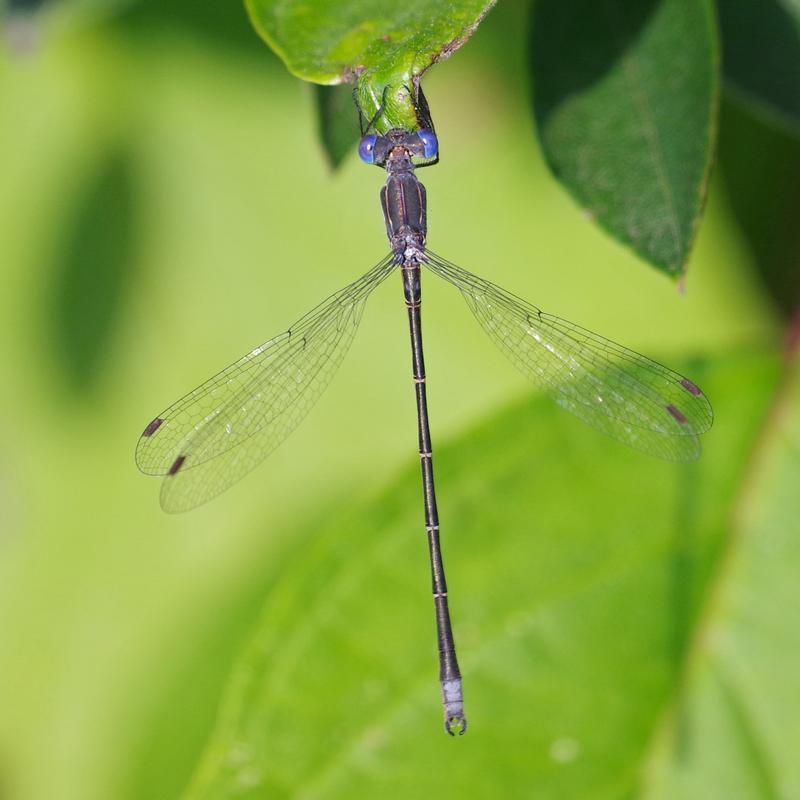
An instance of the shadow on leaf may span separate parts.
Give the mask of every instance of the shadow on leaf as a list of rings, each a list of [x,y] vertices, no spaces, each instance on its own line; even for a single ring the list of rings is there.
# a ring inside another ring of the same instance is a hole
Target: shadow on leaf
[[[126,152],[114,149],[106,153],[86,182],[75,194],[65,226],[65,232],[57,253],[52,280],[49,286],[49,330],[51,342],[68,388],[74,394],[87,394],[98,384],[135,267],[135,195],[131,160]]]

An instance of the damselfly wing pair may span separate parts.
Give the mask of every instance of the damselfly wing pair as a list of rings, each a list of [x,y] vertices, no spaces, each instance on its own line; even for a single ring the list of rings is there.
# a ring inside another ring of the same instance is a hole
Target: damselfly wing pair
[[[452,631],[440,542],[427,403],[421,320],[421,272],[423,267],[458,289],[481,326],[513,364],[561,406],[596,429],[643,452],[672,461],[691,461],[700,455],[699,436],[711,427],[713,416],[709,400],[693,381],[639,354],[542,310],[433,253],[426,246],[426,192],[415,171],[438,161],[438,142],[420,91],[414,99],[426,125],[415,131],[395,127],[383,135],[369,132],[381,111],[380,107],[364,132],[358,150],[363,161],[386,169],[387,177],[380,195],[391,252],[369,271],[324,301],[284,332],[254,349],[159,414],[144,429],[136,450],[136,463],[145,474],[162,476],[161,505],[167,512],[185,512],[215,497],[256,467],[296,428],[328,385],[351,344],[369,295],[395,270],[401,275],[410,331],[426,530],[429,544],[440,663],[440,680],[447,733],[466,731],[461,678]]]

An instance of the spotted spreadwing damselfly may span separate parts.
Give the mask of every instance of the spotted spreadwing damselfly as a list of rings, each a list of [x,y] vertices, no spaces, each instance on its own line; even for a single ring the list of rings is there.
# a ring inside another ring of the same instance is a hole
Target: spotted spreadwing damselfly
[[[284,332],[252,350],[163,411],[145,427],[136,450],[136,463],[145,474],[162,476],[161,505],[168,512],[184,512],[214,498],[253,469],[295,429],[327,387],[352,342],[368,297],[392,272],[400,273],[409,324],[426,531],[428,540],[439,651],[440,680],[447,733],[466,732],[461,676],[451,624],[440,540],[427,401],[421,318],[421,275],[423,267],[458,289],[485,332],[524,375],[551,394],[555,402],[594,428],[645,453],[673,461],[691,461],[700,455],[699,435],[711,428],[713,413],[708,399],[694,382],[660,364],[567,321],[547,313],[433,253],[426,245],[426,193],[415,170],[438,162],[438,142],[419,86],[411,97],[420,122],[419,130],[394,128],[383,134],[369,133],[383,107],[363,130],[358,152],[363,161],[386,169],[387,177],[380,195],[391,252],[369,271],[321,303]]]

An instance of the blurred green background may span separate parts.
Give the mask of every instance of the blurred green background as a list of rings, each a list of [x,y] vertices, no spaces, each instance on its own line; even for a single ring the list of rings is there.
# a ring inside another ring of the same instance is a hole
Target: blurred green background
[[[788,618],[797,602],[800,434],[796,380],[782,347],[788,291],[769,277],[776,264],[797,264],[796,241],[774,233],[796,227],[797,197],[760,179],[798,169],[795,141],[727,102],[708,206],[682,293],[586,220],[548,173],[536,145],[524,72],[526,33],[516,9],[496,9],[462,52],[434,69],[424,83],[441,142],[442,163],[425,173],[432,249],[543,307],[687,371],[710,395],[717,415],[700,463],[682,467],[654,462],[595,433],[536,396],[480,331],[455,292],[431,278],[425,282],[426,342],[445,552],[471,728],[464,739],[450,740],[441,727],[405,316],[399,283],[390,279],[371,299],[354,345],[334,383],[302,427],[255,473],[216,501],[185,516],[167,516],[158,508],[158,483],[137,473],[132,452],[144,424],[167,404],[377,262],[387,249],[378,198],[381,175],[352,158],[332,176],[317,141],[312,89],[291,77],[253,33],[239,4],[167,3],[62,6],[45,11],[30,49],[7,46],[0,67],[0,355],[0,797],[16,800],[115,800],[187,797],[421,797],[450,789],[466,797],[616,798],[639,797],[799,798],[800,639]]]

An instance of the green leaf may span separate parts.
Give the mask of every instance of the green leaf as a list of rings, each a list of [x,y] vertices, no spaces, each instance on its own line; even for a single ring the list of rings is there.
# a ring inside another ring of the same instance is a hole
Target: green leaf
[[[532,66],[534,78],[534,109],[544,154],[554,174],[596,220],[616,238],[634,249],[641,257],[673,276],[683,273],[703,210],[714,146],[718,97],[718,49],[712,0],[598,0],[589,4],[580,0],[540,0],[535,5],[532,39]]]
[[[737,800],[756,798],[792,798],[800,796],[800,763],[795,756],[800,750],[800,694],[797,687],[800,670],[800,632],[790,609],[797,608],[800,561],[797,488],[800,484],[800,373],[795,366],[778,393],[738,503],[732,529],[715,566],[714,584],[698,622],[684,680],[674,694],[664,721],[662,736],[650,767],[654,781],[646,800],[691,800],[715,797]]]
[[[254,27],[271,48],[282,58],[290,72],[307,81],[324,84],[359,81],[359,101],[368,117],[385,101],[386,107],[378,126],[381,131],[397,125],[414,130],[419,124],[408,91],[431,65],[448,57],[467,41],[496,0],[448,0],[441,2],[415,0],[399,3],[388,0],[320,0],[310,3],[305,0],[245,0]]]
[[[727,198],[741,233],[745,236],[756,263],[759,275],[774,305],[787,319],[792,317],[800,306],[800,227],[797,222],[800,211],[800,140],[749,113],[748,109],[727,101],[722,106],[719,148],[719,168],[723,176]]]
[[[314,86],[314,91],[317,114],[319,136],[331,168],[335,170],[354,148],[359,139],[358,113],[353,97],[352,87],[345,85],[341,86]]]
[[[726,84],[735,96],[773,121],[800,134],[800,4],[795,0],[717,0],[724,55],[723,61]]]
[[[417,465],[372,504],[336,513],[276,570],[282,577],[269,593],[257,633],[235,669],[216,733],[186,797],[190,800],[283,797],[427,797],[431,796],[609,798],[632,797],[663,724],[663,709],[673,702],[716,607],[708,602],[740,540],[728,538],[732,511],[739,503],[744,469],[776,377],[773,363],[754,357],[737,357],[690,371],[716,401],[719,424],[700,463],[681,467],[646,458],[590,430],[540,396],[511,409],[454,444],[436,449],[443,541],[471,730],[453,741],[442,730],[432,606]],[[784,609],[795,606],[797,590],[788,584],[781,604],[758,603],[758,623],[766,640],[773,624],[792,630]],[[774,662],[782,676],[776,687],[784,691],[800,666],[799,647]],[[781,575],[800,568],[800,551],[784,529]],[[774,730],[791,737],[795,717],[787,715]],[[797,513],[797,499],[788,497],[784,518]]]
[[[113,146],[107,153],[101,153],[97,163],[93,164],[85,186],[78,187],[69,208],[65,234],[56,255],[53,282],[48,288],[47,302],[50,307],[50,349],[54,349],[70,390],[79,393],[90,391],[101,378],[106,366],[105,361],[130,288],[136,265],[136,217],[134,177],[130,154]]]

